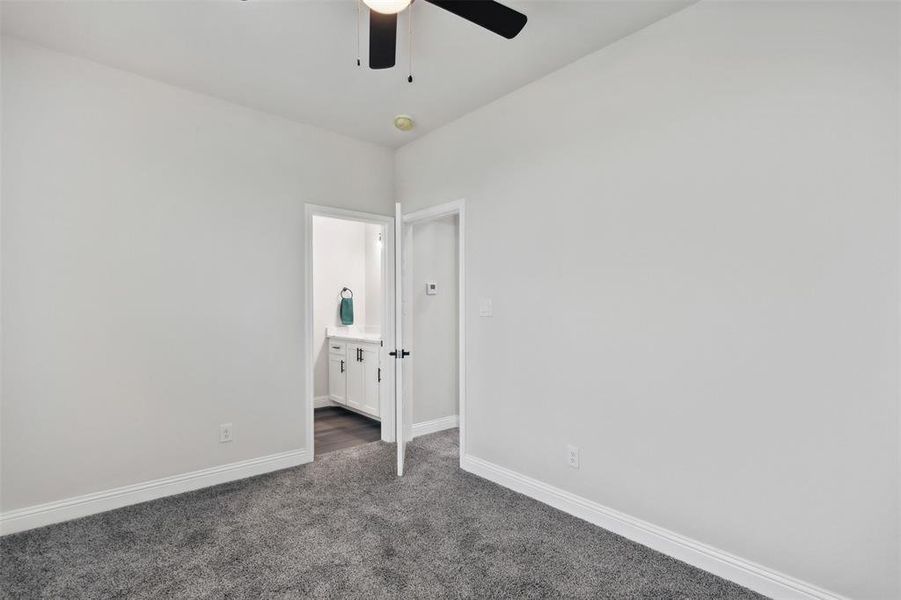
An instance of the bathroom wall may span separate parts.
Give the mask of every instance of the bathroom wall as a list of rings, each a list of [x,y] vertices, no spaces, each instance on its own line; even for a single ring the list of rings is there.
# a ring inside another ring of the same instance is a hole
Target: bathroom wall
[[[341,325],[338,309],[339,305],[339,292],[344,286],[354,291],[354,327],[379,327],[381,320],[382,294],[380,256],[378,245],[378,232],[382,226],[354,221],[317,216],[313,218],[313,227],[314,363],[314,398],[320,398],[328,395],[328,354],[326,346],[326,328]]]
[[[382,226],[377,224],[365,224],[365,278],[366,294],[364,299],[366,314],[366,326],[370,328],[381,328],[382,322],[384,299],[382,284],[382,260],[384,243],[382,239]]]

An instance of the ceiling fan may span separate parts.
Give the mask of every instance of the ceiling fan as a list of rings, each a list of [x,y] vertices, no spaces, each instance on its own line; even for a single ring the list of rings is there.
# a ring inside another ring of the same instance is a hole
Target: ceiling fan
[[[494,0],[425,0],[425,1],[508,39],[513,39],[523,28],[527,21],[527,16]],[[396,60],[397,15],[410,6],[413,0],[362,0],[370,9],[369,63],[370,69],[384,69],[394,67]]]

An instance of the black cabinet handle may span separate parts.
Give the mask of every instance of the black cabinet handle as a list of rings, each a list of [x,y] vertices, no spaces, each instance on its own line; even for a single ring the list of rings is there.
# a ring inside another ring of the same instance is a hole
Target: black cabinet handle
[[[381,383],[381,368],[378,368],[378,371],[377,382]]]
[[[345,369],[344,366],[344,360],[341,360],[340,363],[340,372],[343,373]]]
[[[339,350],[342,348],[339,346],[332,346],[333,349]]]

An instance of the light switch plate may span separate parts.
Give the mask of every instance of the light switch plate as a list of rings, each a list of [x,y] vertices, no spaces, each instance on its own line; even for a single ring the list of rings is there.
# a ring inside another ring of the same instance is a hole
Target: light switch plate
[[[481,298],[479,302],[479,317],[489,317],[493,316],[492,298]]]
[[[437,283],[433,281],[428,281],[430,282],[426,282],[426,295],[436,295],[438,292]]]

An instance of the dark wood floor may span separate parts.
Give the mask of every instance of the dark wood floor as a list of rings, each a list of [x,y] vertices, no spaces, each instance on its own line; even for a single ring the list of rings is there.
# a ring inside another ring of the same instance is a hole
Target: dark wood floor
[[[333,451],[379,440],[381,436],[381,426],[379,422],[339,407],[316,408],[314,412],[315,436],[315,455],[319,455]]]

